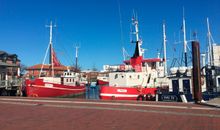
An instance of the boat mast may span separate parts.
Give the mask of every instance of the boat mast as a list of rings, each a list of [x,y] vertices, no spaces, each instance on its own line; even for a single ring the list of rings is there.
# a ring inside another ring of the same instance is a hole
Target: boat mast
[[[208,50],[208,61],[210,66],[214,65],[213,64],[213,49],[211,41],[211,35],[209,23],[209,19],[207,17],[207,24],[208,34],[207,32],[208,40],[208,47],[209,45]]]
[[[43,65],[44,67],[45,62],[48,52],[49,50],[50,52],[49,59],[49,63],[52,67],[52,72],[51,76],[54,76],[54,70],[53,59],[53,55],[54,51],[53,53],[52,39],[52,28],[57,26],[54,25],[53,27],[52,22],[51,20],[50,25],[47,25],[45,26],[50,28],[50,38],[49,43],[47,48],[46,53],[44,57],[43,61],[39,75],[39,77],[40,77],[43,70]]]
[[[187,46],[186,33],[186,29],[185,25],[186,27],[185,22],[184,9],[183,7],[183,28],[182,26],[183,32],[183,38],[184,42],[183,40],[184,44],[184,52],[185,64],[186,68],[188,66],[187,63]]]
[[[54,77],[54,63],[53,61],[54,57],[53,59],[54,54],[53,49],[52,39],[53,33],[52,35],[53,31],[53,27],[56,27],[54,26],[53,26],[52,21],[51,21],[49,26],[46,26],[50,28],[50,37],[49,41],[50,51],[49,59],[49,63],[51,66],[52,67],[51,76]]]
[[[75,68],[76,72],[78,68],[78,51],[79,47],[77,46],[75,47],[76,51],[75,58],[76,62],[75,60],[76,63]]]
[[[135,27],[135,32],[132,33],[135,34],[136,38],[135,44],[136,43],[138,47],[138,51],[137,49],[139,56],[141,56],[143,55],[143,52],[141,48],[142,42],[139,38],[139,34],[138,25],[138,21],[136,17],[138,16],[135,17],[135,14],[132,19],[132,23]]]
[[[166,51],[166,40],[167,42],[166,37],[166,32],[165,28],[166,30],[165,23],[164,21],[163,26],[163,40],[164,54],[164,76],[167,76],[167,64]]]

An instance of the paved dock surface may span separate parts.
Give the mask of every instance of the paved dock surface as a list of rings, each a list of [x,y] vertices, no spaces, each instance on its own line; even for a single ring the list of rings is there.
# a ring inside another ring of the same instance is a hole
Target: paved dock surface
[[[178,103],[156,102],[118,101],[85,100],[77,99],[44,98],[31,98],[9,97],[0,97],[0,129],[3,130],[220,130],[220,108],[213,107],[188,103]]]
[[[220,97],[216,97],[216,98],[210,100],[206,102],[207,104],[212,105],[219,107],[220,107]]]

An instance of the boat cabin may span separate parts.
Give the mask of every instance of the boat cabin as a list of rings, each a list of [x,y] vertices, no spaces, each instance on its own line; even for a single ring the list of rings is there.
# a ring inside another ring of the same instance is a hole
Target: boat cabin
[[[170,75],[168,78],[169,83],[169,87],[168,92],[162,93],[161,97],[160,98],[161,101],[183,101],[187,102],[188,101],[192,101],[193,99],[192,94],[193,96],[193,90],[192,73],[192,68],[180,67],[179,68],[175,67],[170,69],[171,74]],[[206,92],[206,82],[203,76],[202,75],[201,83],[201,87],[202,93],[205,92]]]
[[[79,73],[78,73],[67,71],[66,73],[65,71],[61,77],[61,84],[66,85],[79,85]]]

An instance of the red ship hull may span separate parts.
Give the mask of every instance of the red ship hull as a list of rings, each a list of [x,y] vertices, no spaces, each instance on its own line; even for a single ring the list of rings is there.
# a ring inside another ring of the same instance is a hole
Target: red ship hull
[[[100,85],[104,85],[109,84],[109,82],[101,80],[97,80],[97,84]]]
[[[100,99],[109,100],[135,100],[142,99],[142,100],[147,99],[149,99],[155,97],[157,88],[142,88],[142,89],[135,87],[118,87],[106,86],[102,86],[100,90]],[[143,97],[143,99],[141,98]]]
[[[76,95],[80,95],[84,93],[85,93],[86,90],[85,85],[80,86],[72,86],[64,85],[60,84],[50,83],[43,82],[43,79],[37,79],[33,80],[27,80],[25,81],[26,87],[26,93],[28,97],[67,97]]]

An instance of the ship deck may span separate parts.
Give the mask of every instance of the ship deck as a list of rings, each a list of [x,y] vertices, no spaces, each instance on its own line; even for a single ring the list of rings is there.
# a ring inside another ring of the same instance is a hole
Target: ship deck
[[[177,129],[197,130],[206,129],[208,130],[213,129],[220,129],[220,108],[214,107],[207,105],[202,105],[190,103],[165,102],[129,101],[114,101],[92,100],[57,98],[44,98],[10,97],[0,97],[0,129],[14,130],[15,129],[27,129],[38,130],[51,129],[55,130],[62,129],[72,129],[83,130],[87,129],[98,130],[134,130],[138,129],[141,130],[170,129],[168,130]]]

